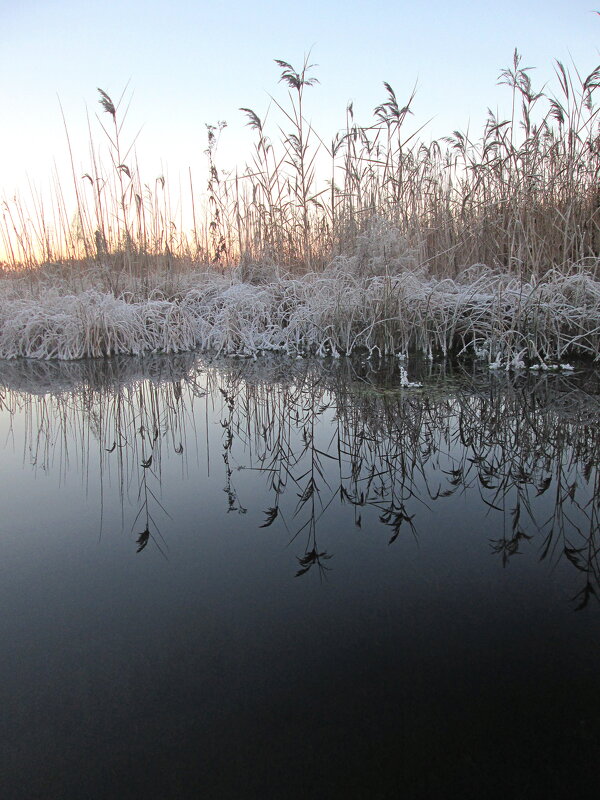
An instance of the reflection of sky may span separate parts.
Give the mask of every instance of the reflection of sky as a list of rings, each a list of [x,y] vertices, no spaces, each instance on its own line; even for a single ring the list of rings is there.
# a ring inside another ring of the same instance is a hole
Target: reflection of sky
[[[544,463],[545,455],[568,435],[581,444],[585,431],[554,410],[569,393],[573,405],[578,377],[540,382],[539,415],[521,427],[515,416],[519,393],[503,406],[500,382],[495,401],[470,393],[451,402],[441,393],[427,395],[423,418],[415,416],[421,395],[406,394],[408,406],[395,405],[403,395],[391,395],[389,402],[362,383],[354,401],[347,395],[335,413],[336,391],[305,388],[289,406],[292,390],[256,388],[260,367],[241,363],[239,374],[249,376],[250,384],[240,379],[236,363],[226,373],[202,367],[189,387],[193,356],[147,359],[146,366],[161,383],[140,382],[144,362],[128,359],[105,360],[48,365],[34,362],[10,362],[4,372],[5,389],[0,424],[0,439],[4,444],[0,466],[0,483],[3,487],[3,551],[30,553],[37,548],[64,553],[83,539],[93,551],[101,539],[101,551],[116,549],[118,561],[136,551],[132,529],[143,530],[143,515],[134,522],[140,503],[141,462],[152,451],[154,458],[148,484],[155,494],[150,502],[156,525],[169,531],[165,548],[176,562],[181,541],[197,548],[199,540],[218,559],[233,540],[221,538],[227,530],[235,539],[236,558],[255,560],[254,546],[272,537],[287,574],[296,568],[295,557],[313,546],[307,521],[311,503],[298,503],[311,471],[310,449],[305,452],[301,429],[314,430],[317,457],[315,507],[317,548],[335,552],[336,575],[363,569],[371,576],[380,572],[379,560],[394,561],[393,572],[408,570],[401,581],[408,585],[414,563],[435,582],[441,574],[458,589],[467,578],[485,594],[488,580],[504,582],[500,556],[491,557],[490,541],[510,537],[517,498],[514,487],[505,495],[495,493],[510,466],[532,472],[523,486],[520,527],[536,540],[521,542],[522,554],[511,561],[509,574],[544,582],[551,575],[536,562],[557,496],[577,480],[577,503],[567,503],[569,526],[580,525],[584,536],[593,476],[583,479],[582,453],[572,461],[568,446],[562,452],[563,489],[559,491],[554,482],[539,492],[542,479],[553,474],[558,465]],[[391,548],[392,526],[383,524],[393,485],[396,503],[403,501],[415,527],[405,522]],[[255,536],[244,532],[259,530],[273,504],[281,507],[276,523]],[[509,441],[518,429],[516,452],[490,449],[489,441]],[[479,470],[476,459],[483,452],[486,464],[503,464],[498,476]],[[272,489],[273,464],[287,485],[279,498]],[[162,564],[157,549],[150,545],[142,557]],[[362,458],[357,484],[353,481],[353,452]],[[351,495],[364,492],[368,503],[353,506]],[[218,386],[236,397],[231,411]],[[283,445],[284,461],[274,460],[276,441]],[[56,396],[49,392],[52,373],[60,390]],[[231,430],[233,446],[228,454],[222,448]],[[485,438],[472,451],[464,442],[464,435],[476,442]],[[266,361],[264,369],[281,369],[284,363]],[[479,431],[476,421],[480,412],[488,418]],[[347,493],[342,504],[337,493],[341,482]],[[123,388],[112,393],[111,374]],[[500,410],[507,417],[495,434]],[[305,366],[291,363],[300,377]],[[97,389],[81,393],[87,381]],[[176,403],[181,379],[182,402]],[[231,471],[227,480],[224,454]],[[349,378],[339,374],[340,387]],[[338,465],[338,445],[344,457]],[[227,488],[232,499],[229,513]]]
[[[77,410],[78,396],[64,393],[62,429],[50,396],[35,396],[30,407],[23,392],[0,463],[3,497],[0,527],[0,760],[5,796],[121,796],[125,785],[132,796],[311,797],[308,762],[322,780],[343,780],[362,766],[387,781],[398,767],[419,772],[467,770],[470,783],[497,769],[499,781],[520,772],[546,779],[549,757],[562,769],[565,745],[586,764],[598,719],[597,669],[600,656],[595,601],[583,614],[572,614],[573,569],[565,560],[539,563],[539,537],[504,569],[488,544],[511,519],[479,502],[480,486],[431,502],[425,495],[411,503],[420,534],[404,529],[393,546],[376,510],[361,507],[362,527],[354,525],[354,507],[335,500],[317,526],[318,546],[334,554],[323,582],[315,572],[293,578],[306,537],[288,542],[306,514],[292,515],[301,487],[290,478],[281,502],[289,523],[260,528],[274,495],[266,491],[269,474],[256,468],[266,412],[260,418],[238,415],[246,385],[231,379],[235,365],[219,385],[239,391],[232,429],[231,484],[247,513],[228,512],[223,445],[230,413],[219,390],[186,404],[175,437],[161,424],[160,481],[148,479],[170,518],[153,506],[165,537],[167,559],[151,544],[137,555],[131,525],[137,509],[140,469],[133,455],[132,479],[125,482],[124,521],[121,516],[121,486],[114,468],[117,451],[107,453]],[[454,448],[441,448],[425,459],[417,485],[435,488],[462,445],[456,440]],[[337,453],[332,409],[318,416],[315,431],[319,450]],[[48,459],[33,465],[28,444],[36,445],[41,421],[49,439]],[[334,493],[339,481],[338,462],[322,457],[325,477]],[[262,395],[280,412],[283,429],[289,425],[276,385]],[[552,499],[548,494],[532,502],[544,520]],[[295,467],[293,453],[287,465],[296,477],[304,471],[306,459]],[[1,412],[0,437],[5,441],[10,415]],[[522,754],[513,741],[517,733],[528,743]],[[203,786],[204,795],[188,791],[189,782]],[[182,455],[173,452],[181,438],[187,445]],[[181,790],[172,790],[174,764]],[[319,476],[324,504],[330,494]],[[105,466],[100,488],[100,460]]]
[[[488,106],[510,110],[508,91],[495,86],[499,70],[508,65],[515,45],[523,52],[524,63],[538,67],[533,79],[538,86],[552,77],[552,59],[557,57],[568,63],[571,52],[583,73],[596,66],[598,21],[585,1],[488,4],[482,14],[471,2],[445,3],[380,2],[370,6],[332,0],[304,2],[175,2],[168,7],[154,0],[127,0],[120,3],[59,1],[14,3],[0,2],[0,105],[4,122],[0,129],[0,192],[27,191],[25,176],[45,186],[55,159],[67,194],[70,180],[64,132],[56,95],[61,97],[74,149],[76,174],[87,171],[86,104],[92,116],[97,109],[97,85],[116,97],[128,80],[134,93],[128,129],[132,136],[144,125],[137,151],[147,182],[169,169],[174,194],[180,177],[186,186],[189,165],[204,183],[205,124],[227,119],[229,126],[222,143],[222,166],[233,164],[248,147],[250,136],[238,107],[251,107],[263,116],[270,91],[281,101],[285,96],[273,58],[281,58],[297,66],[311,46],[322,85],[310,90],[306,112],[326,142],[344,122],[346,102],[353,99],[358,122],[369,123],[373,108],[384,99],[383,80],[392,84],[401,100],[407,97],[418,80],[414,127],[436,118],[423,135],[436,137],[471,124],[478,130]]]

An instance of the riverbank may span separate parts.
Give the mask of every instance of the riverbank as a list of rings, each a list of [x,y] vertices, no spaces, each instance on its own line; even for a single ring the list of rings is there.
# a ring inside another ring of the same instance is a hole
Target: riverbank
[[[516,368],[563,363],[570,357],[598,359],[600,352],[600,280],[589,270],[573,267],[567,274],[551,270],[539,278],[525,280],[478,265],[452,278],[440,278],[416,269],[377,274],[361,273],[353,259],[337,259],[324,272],[293,276],[279,275],[274,268],[265,268],[250,281],[242,269],[226,271],[158,271],[144,278],[103,272],[102,267],[66,277],[56,268],[34,274],[5,276],[0,282],[0,358],[75,359],[122,354],[176,353],[194,350],[254,358],[262,352],[282,352],[291,356],[373,354],[402,356],[415,352],[431,357],[438,355],[481,358],[497,368]]]

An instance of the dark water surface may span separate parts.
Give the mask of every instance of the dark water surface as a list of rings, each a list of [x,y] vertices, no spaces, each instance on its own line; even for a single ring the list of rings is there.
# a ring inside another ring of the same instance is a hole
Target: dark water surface
[[[2,509],[0,520],[0,796],[4,798],[299,798],[478,797],[551,797],[596,789],[600,753],[599,460],[600,380],[592,370],[517,378],[439,366],[420,367],[423,388],[399,389],[399,364],[215,361],[182,356],[144,360],[122,359],[54,365],[25,362],[0,364],[0,418]]]

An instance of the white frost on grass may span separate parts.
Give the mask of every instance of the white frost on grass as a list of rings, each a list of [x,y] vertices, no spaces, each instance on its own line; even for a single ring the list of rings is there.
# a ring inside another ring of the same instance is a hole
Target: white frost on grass
[[[351,259],[338,259],[322,273],[291,277],[264,276],[261,284],[244,283],[235,270],[225,275],[217,273],[156,274],[143,282],[120,277],[118,292],[101,270],[68,280],[51,275],[0,278],[0,358],[73,359],[119,354],[174,353],[195,350],[250,357],[263,352],[281,352],[295,357],[310,354],[335,357],[359,351],[385,355],[418,351],[426,356],[473,353],[487,359],[491,368],[517,369],[529,364],[563,363],[566,354],[600,358],[600,283],[593,274],[580,271],[565,275],[553,270],[537,281],[528,282],[478,266],[453,279],[432,277],[422,270],[408,268],[385,274],[362,274]]]
[[[551,372],[566,371],[574,371],[574,367],[568,363],[546,363],[543,362],[534,364],[530,365],[530,370],[535,371],[547,371]]]
[[[413,382],[409,381],[408,376],[406,369],[402,366],[400,366],[400,386],[403,388],[418,388],[422,387],[422,383],[418,382]]]

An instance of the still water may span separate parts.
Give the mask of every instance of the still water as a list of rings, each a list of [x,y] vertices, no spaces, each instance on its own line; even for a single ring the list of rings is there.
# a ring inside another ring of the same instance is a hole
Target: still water
[[[0,608],[0,773],[2,798],[355,798],[430,797],[548,796],[594,788],[600,756],[600,432],[600,376],[588,368],[565,374],[512,377],[439,365],[409,366],[423,387],[400,389],[398,363],[211,360],[182,356],[53,364],[4,362],[0,366]]]

